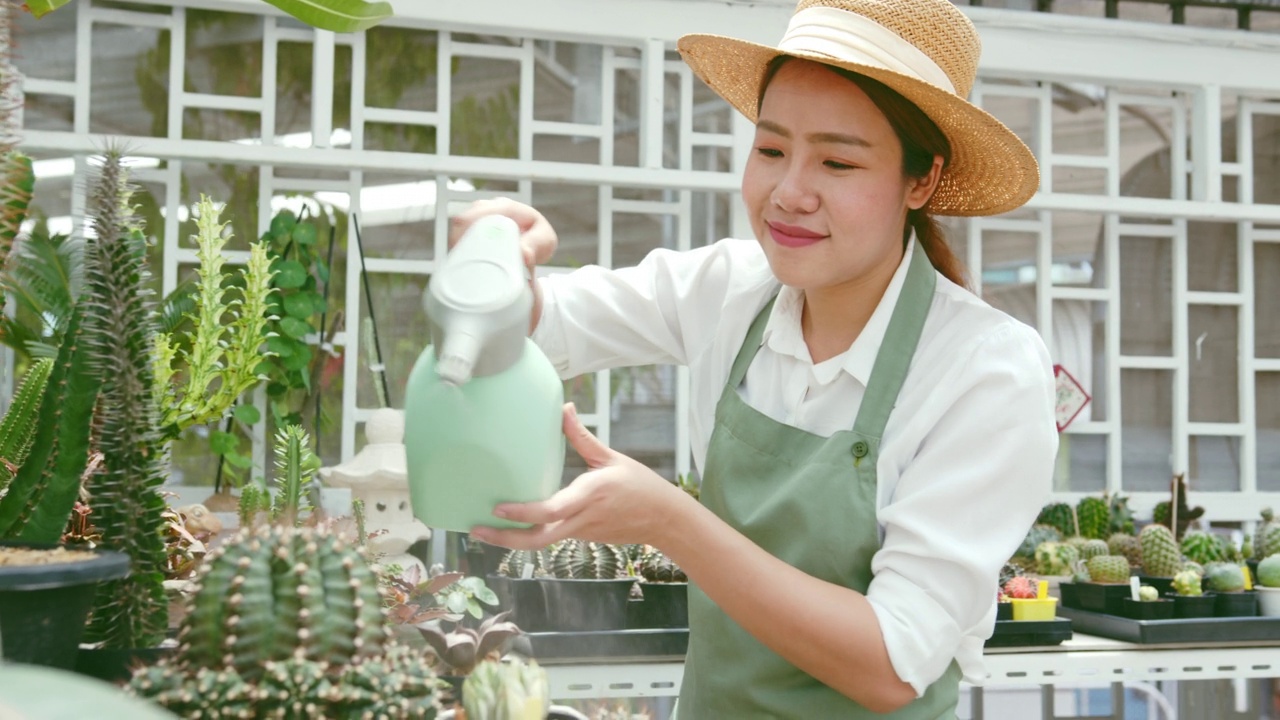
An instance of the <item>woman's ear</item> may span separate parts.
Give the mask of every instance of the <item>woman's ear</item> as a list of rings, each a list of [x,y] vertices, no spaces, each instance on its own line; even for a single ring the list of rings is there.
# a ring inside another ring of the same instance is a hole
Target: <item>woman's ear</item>
[[[922,177],[909,179],[906,203],[909,210],[918,210],[926,205],[936,190],[940,180],[944,160],[941,155],[935,155],[932,166],[927,174]]]

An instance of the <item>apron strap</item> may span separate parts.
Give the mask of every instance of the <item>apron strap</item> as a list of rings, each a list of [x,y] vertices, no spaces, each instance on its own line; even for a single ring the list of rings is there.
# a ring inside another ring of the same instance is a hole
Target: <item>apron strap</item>
[[[863,436],[878,439],[882,437],[883,431],[907,373],[931,305],[936,283],[936,273],[923,247],[916,241],[904,285],[889,322],[889,328],[878,352],[854,426],[853,431]]]
[[[777,298],[776,293],[761,310],[755,318],[747,333],[733,364],[724,392],[732,391],[741,385],[747,370],[762,344],[763,333]]]

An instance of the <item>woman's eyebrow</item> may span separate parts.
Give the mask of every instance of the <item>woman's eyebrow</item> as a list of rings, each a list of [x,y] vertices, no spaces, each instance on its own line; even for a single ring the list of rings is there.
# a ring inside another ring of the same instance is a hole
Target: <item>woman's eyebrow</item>
[[[841,144],[869,148],[873,147],[870,142],[858,136],[849,134],[832,132],[815,132],[804,136],[807,141],[817,144]],[[790,131],[772,120],[762,120],[757,123],[757,128],[789,139],[793,136]]]

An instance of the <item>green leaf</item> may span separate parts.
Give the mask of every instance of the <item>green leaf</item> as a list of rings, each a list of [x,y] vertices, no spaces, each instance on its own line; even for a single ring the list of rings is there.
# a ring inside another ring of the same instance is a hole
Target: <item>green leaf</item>
[[[449,593],[446,598],[445,603],[446,607],[453,613],[463,613],[467,611],[469,599],[466,594],[460,590],[456,590]]]
[[[495,593],[487,587],[483,587],[476,591],[475,595],[478,600],[488,605],[495,606],[499,604],[499,599]]]
[[[391,5],[386,2],[366,2],[362,0],[264,0],[305,23],[314,27],[339,33],[357,32],[374,26],[392,16],[393,12]]]
[[[278,336],[267,339],[266,346],[268,350],[278,356],[282,360],[288,357],[293,353],[297,343],[288,338]]]
[[[483,611],[480,605],[472,599],[468,604],[467,610],[470,615],[477,619],[483,618]]]
[[[306,246],[315,245],[317,238],[317,232],[316,227],[312,222],[307,222],[296,225],[291,233],[294,241],[300,245]]]
[[[316,302],[319,297],[315,292],[299,292],[287,296],[284,300],[284,309],[286,314],[291,317],[301,320],[305,320],[315,313]],[[319,302],[323,303],[322,298]]]
[[[297,223],[297,219],[291,211],[287,210],[283,210],[275,215],[271,220],[269,232],[274,235],[288,234],[294,228]]]
[[[327,302],[321,294],[317,293],[312,293],[313,303],[312,308],[312,312],[317,314],[324,313],[327,309]]]
[[[261,420],[261,412],[256,406],[249,404],[243,404],[236,406],[232,415],[239,421],[252,426]]]
[[[302,287],[310,276],[304,266],[296,260],[285,260],[276,266],[277,273],[272,282],[277,288],[286,289]]]
[[[223,431],[214,431],[210,436],[210,447],[217,455],[227,455],[236,451],[239,443],[237,438],[233,435]]]
[[[71,0],[29,0],[25,4],[27,8],[36,19],[40,18],[49,13],[68,3]]]
[[[224,455],[227,462],[234,467],[242,469],[246,469],[252,466],[253,462],[251,457],[233,451]]]
[[[317,259],[315,263],[316,271],[319,278],[322,282],[328,283],[330,276],[330,268],[324,260]]]
[[[313,356],[313,352],[310,346],[303,345],[298,349],[286,358],[282,359],[282,366],[288,370],[295,371],[301,371],[309,367]]]
[[[286,317],[280,320],[280,329],[289,337],[300,339],[306,337],[307,334],[314,331],[314,328],[308,323],[293,317]]]

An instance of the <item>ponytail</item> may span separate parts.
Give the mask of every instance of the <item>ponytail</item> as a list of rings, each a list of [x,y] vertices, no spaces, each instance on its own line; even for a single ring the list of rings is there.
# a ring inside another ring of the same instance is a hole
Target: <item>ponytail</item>
[[[952,250],[939,223],[923,209],[908,210],[907,225],[914,230],[916,236],[927,255],[933,267],[946,278],[959,286],[970,289],[964,264]]]

